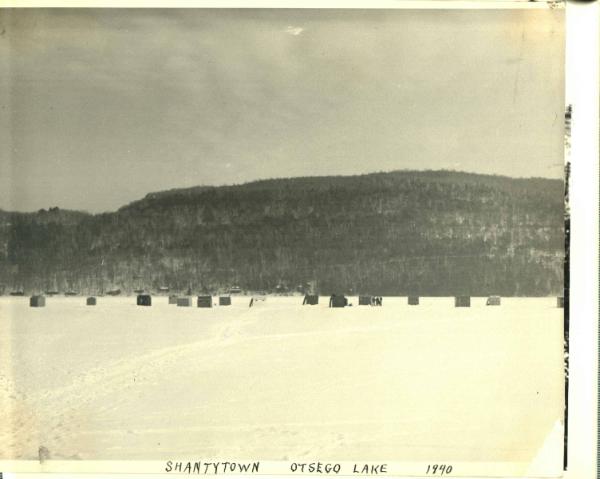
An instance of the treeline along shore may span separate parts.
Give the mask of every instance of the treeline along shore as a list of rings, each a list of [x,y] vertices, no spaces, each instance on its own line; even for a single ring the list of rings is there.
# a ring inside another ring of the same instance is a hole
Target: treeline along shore
[[[95,214],[51,208],[32,213],[0,212],[0,292],[23,291],[27,293],[52,291],[100,294],[114,288],[128,293],[137,289],[210,292],[224,291],[236,284],[243,290],[289,292],[316,284],[321,294],[341,293],[440,296],[459,294],[517,296],[562,295],[564,250],[564,181],[537,178],[521,179],[446,171],[398,171],[354,176],[309,177],[257,181],[240,185],[181,189],[153,193],[114,212]]]

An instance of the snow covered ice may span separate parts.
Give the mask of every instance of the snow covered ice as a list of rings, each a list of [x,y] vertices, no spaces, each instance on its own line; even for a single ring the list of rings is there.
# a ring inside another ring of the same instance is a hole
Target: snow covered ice
[[[485,307],[486,298],[472,298],[471,308],[454,308],[454,298],[421,298],[420,306],[408,306],[406,298],[383,298],[383,307],[358,306],[357,297],[349,298],[353,308],[328,309],[326,297],[316,306],[302,306],[302,297],[270,297],[248,308],[249,298],[234,295],[232,307],[180,308],[168,304],[168,297],[155,296],[151,307],[136,307],[134,297],[99,297],[97,307],[86,306],[84,298],[49,297],[45,308],[29,308],[28,298],[0,297],[0,459],[37,459],[39,446],[46,447],[52,459],[84,459],[141,460],[177,457],[278,460],[454,461],[531,461],[563,413],[563,310],[556,307],[556,298],[503,298],[500,307]]]

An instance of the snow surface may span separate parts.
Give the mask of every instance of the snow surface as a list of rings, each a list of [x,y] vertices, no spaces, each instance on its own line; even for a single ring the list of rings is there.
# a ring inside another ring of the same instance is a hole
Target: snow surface
[[[421,298],[420,306],[408,306],[405,298],[383,298],[383,307],[358,306],[357,297],[350,298],[353,308],[328,309],[326,297],[316,306],[302,306],[302,297],[269,297],[249,309],[247,297],[233,296],[233,306],[206,308],[168,306],[168,298],[155,296],[151,307],[135,306],[135,297],[98,297],[98,306],[86,306],[84,297],[48,297],[46,308],[29,308],[28,298],[0,297],[0,459],[37,459],[39,446],[47,447],[53,459],[157,460],[178,457],[223,459],[366,461],[531,461],[563,414],[562,309],[556,308],[556,298],[503,298],[501,306],[485,306],[485,298],[472,298],[472,308],[454,308],[453,298]]]

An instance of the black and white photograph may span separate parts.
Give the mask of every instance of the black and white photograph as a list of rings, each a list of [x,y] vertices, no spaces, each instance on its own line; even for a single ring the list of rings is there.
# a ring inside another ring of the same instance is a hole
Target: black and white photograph
[[[65,468],[90,461],[157,461],[157,473],[210,474],[258,474],[275,462],[281,474],[400,475],[402,464],[419,464],[414,475],[561,475],[566,463],[569,362],[569,164],[567,158],[570,112],[565,103],[565,9],[550,6],[514,9],[110,8],[0,8],[0,461],[37,467],[59,462]]]

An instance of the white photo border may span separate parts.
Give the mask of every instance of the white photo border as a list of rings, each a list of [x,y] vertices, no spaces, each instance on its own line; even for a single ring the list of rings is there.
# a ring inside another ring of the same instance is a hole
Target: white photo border
[[[533,9],[566,8],[566,93],[566,105],[572,105],[571,149],[567,159],[571,164],[570,201],[571,215],[570,286],[570,354],[568,468],[563,477],[567,479],[579,479],[596,476],[598,405],[597,389],[598,381],[598,293],[599,171],[598,167],[599,151],[598,127],[599,123],[598,67],[599,51],[598,23],[600,16],[598,2],[563,2],[492,0],[466,1],[352,0],[341,1],[255,0],[220,1],[216,0],[195,1],[187,0],[71,0],[56,1],[48,0],[0,0],[0,8],[41,8],[52,7],[85,8],[99,7],[108,8],[313,8],[474,9]],[[3,472],[6,478],[28,478],[50,473],[59,477],[106,477],[108,471],[118,471],[111,477],[128,478],[133,473],[143,474],[145,478],[164,477],[164,461],[52,461],[41,465],[34,461],[0,461],[0,470],[24,471],[17,473]],[[463,470],[472,471],[471,477],[480,477],[487,467],[503,467],[499,465],[466,463]],[[524,477],[514,465],[507,464],[498,472],[505,477]],[[395,477],[416,477],[423,464],[407,465],[406,475]],[[267,475],[253,475],[244,477],[290,477],[277,472]]]

